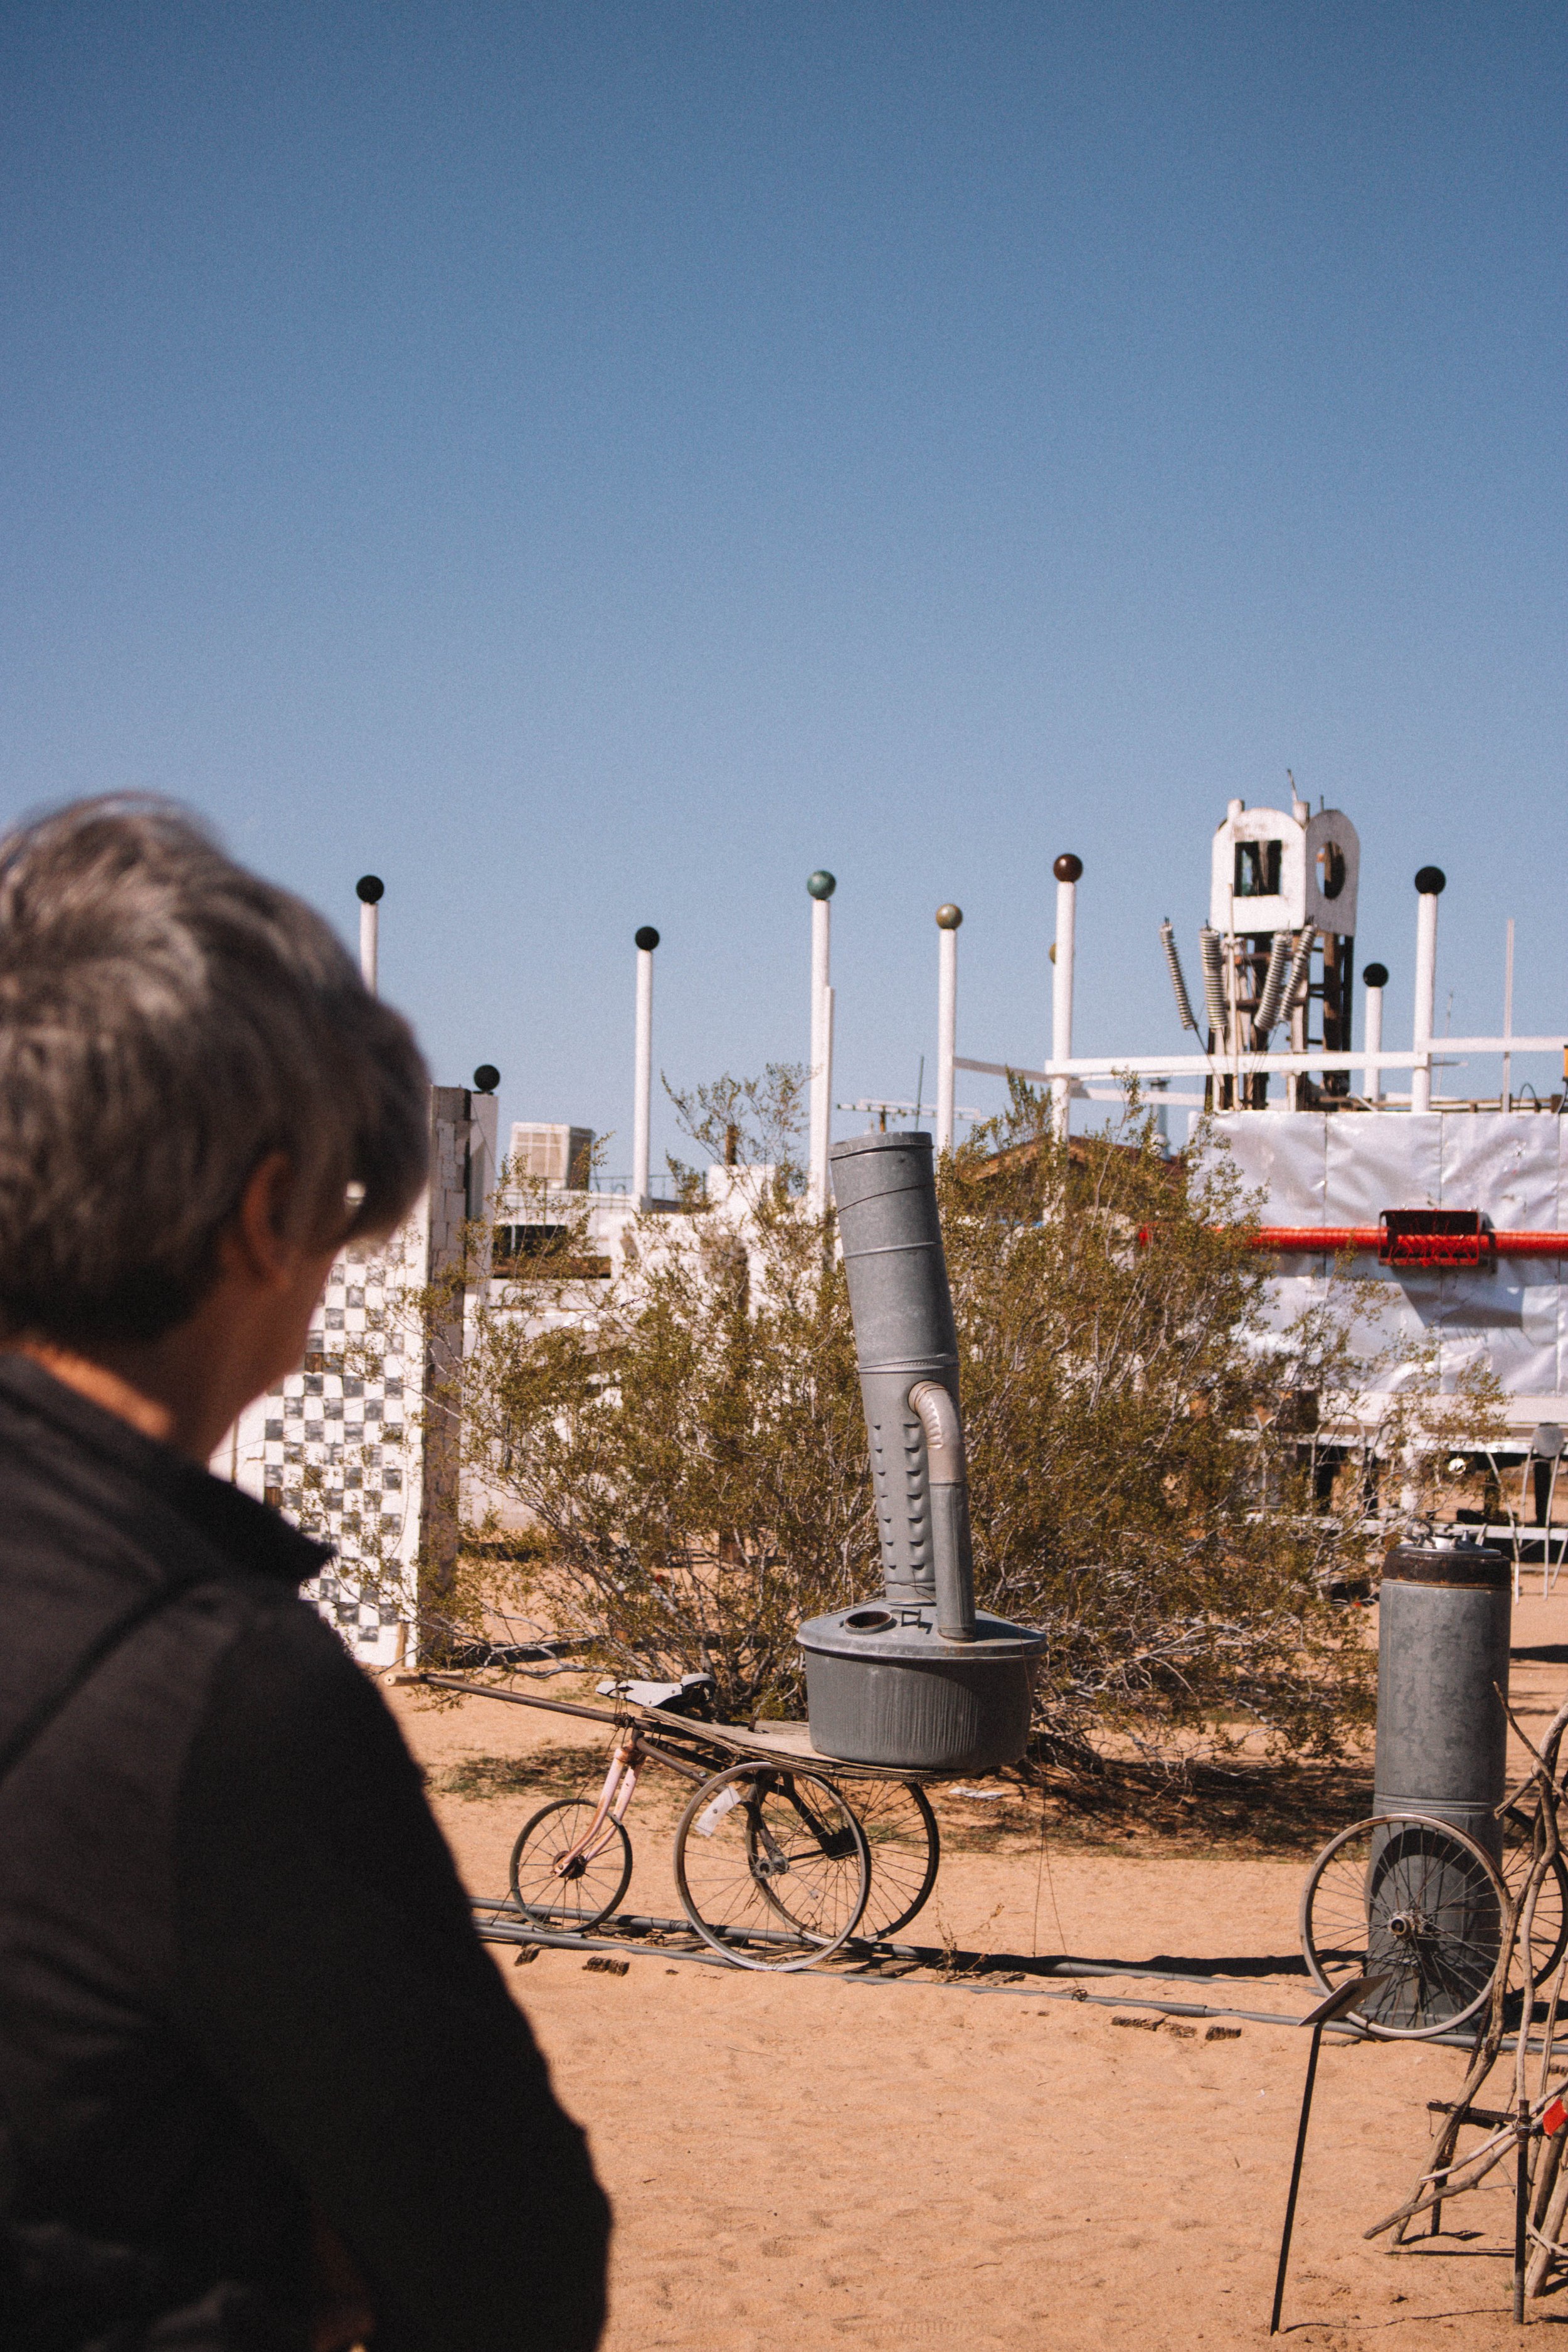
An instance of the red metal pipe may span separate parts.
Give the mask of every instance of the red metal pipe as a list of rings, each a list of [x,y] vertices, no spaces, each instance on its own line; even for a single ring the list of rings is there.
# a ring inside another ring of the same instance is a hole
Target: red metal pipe
[[[1264,1227],[1252,1237],[1251,1244],[1255,1249],[1286,1253],[1320,1254],[1348,1252],[1378,1254],[1384,1239],[1381,1228],[1330,1227]],[[1568,1232],[1517,1231],[1484,1234],[1488,1254],[1514,1257],[1545,1257],[1568,1256]]]
[[[1304,1253],[1376,1252],[1380,1243],[1379,1228],[1351,1228],[1265,1227],[1253,1236],[1251,1245],[1259,1250]]]

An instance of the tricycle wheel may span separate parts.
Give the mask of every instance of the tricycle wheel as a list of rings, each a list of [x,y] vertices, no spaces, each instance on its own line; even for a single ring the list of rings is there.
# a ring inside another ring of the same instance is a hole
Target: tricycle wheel
[[[685,1913],[702,1940],[735,1965],[754,1969],[797,1970],[816,1964],[840,1948],[856,1930],[867,1900],[871,1874],[866,1836],[852,1809],[834,1784],[813,1771],[750,1762],[730,1766],[698,1788],[675,1832],[675,1877]]]
[[[1339,1833],[1315,1858],[1301,1899],[1301,1933],[1305,1958],[1313,1979],[1325,1994],[1365,1973],[1385,1979],[1350,2016],[1381,2038],[1422,2038],[1460,2025],[1484,2005],[1499,1965],[1505,1895],[1502,1879],[1490,1857],[1468,1835],[1434,1818],[1415,1814],[1386,1814],[1363,1822]]]
[[[510,1877],[514,1900],[526,1916],[542,1925],[577,1933],[589,1932],[616,1909],[626,1894],[632,1874],[632,1850],[628,1835],[620,1822],[605,1822],[583,1854],[575,1851],[586,1839],[598,1807],[594,1800],[582,1798],[552,1801],[531,1817],[519,1835],[511,1853]]]
[[[863,1939],[888,1939],[910,1924],[923,1907],[935,1884],[940,1858],[940,1836],[934,1813],[924,1790],[919,1783],[892,1780],[858,1780],[833,1782],[855,1811],[868,1841],[871,1873],[870,1892],[857,1931]]]

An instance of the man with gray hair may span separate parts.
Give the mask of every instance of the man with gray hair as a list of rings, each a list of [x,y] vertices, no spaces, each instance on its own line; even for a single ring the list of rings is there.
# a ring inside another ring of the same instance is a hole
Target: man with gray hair
[[[385,1236],[421,1192],[428,1147],[428,1077],[406,1024],[369,994],[331,929],[300,902],[236,866],[187,816],[161,803],[98,801],[69,807],[0,841],[0,2346],[22,2352],[588,2352],[601,2331],[607,2215],[579,2132],[556,2104],[531,2035],[486,1955],[409,1756],[378,1693],[298,1592],[328,1554],[203,1465],[242,1407],[297,1363],[332,1257],[348,1241]]]

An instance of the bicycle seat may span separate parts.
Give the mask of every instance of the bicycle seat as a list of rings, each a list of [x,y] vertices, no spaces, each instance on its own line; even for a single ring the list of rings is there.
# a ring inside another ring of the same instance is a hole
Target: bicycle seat
[[[686,1716],[708,1714],[708,1703],[715,1686],[712,1675],[700,1674],[684,1676],[679,1682],[664,1682],[606,1679],[596,1685],[597,1695],[622,1697],[636,1705]]]

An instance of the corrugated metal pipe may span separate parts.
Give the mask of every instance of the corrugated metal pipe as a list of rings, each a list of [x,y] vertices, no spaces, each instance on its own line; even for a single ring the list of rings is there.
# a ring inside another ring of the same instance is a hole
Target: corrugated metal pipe
[[[1205,1000],[1210,1026],[1222,1041],[1227,1034],[1228,1019],[1221,956],[1221,935],[1213,926],[1205,924],[1199,931],[1200,956]]]
[[[976,1633],[964,1438],[958,1409],[946,1386],[930,1380],[917,1382],[910,1391],[908,1402],[919,1419],[926,1439],[927,1475],[931,1514],[931,1538],[938,1631],[946,1641],[971,1642]]]

